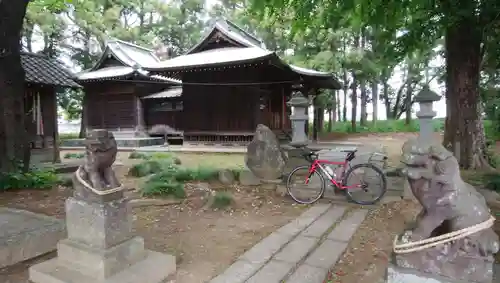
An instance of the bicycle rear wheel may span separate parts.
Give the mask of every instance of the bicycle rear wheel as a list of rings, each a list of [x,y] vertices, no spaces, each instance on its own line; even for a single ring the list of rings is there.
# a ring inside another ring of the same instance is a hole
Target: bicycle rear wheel
[[[368,163],[354,165],[347,171],[344,177],[343,184],[346,188],[346,192],[347,196],[351,201],[361,205],[369,205],[377,202],[385,195],[387,188],[387,182],[385,174],[383,173],[381,169],[374,165],[369,163]]]
[[[301,204],[311,204],[315,202],[320,199],[323,195],[325,188],[325,181],[323,176],[316,171],[311,173],[309,171],[309,166],[299,166],[292,171],[289,175],[287,179],[286,185],[288,194],[297,202]]]

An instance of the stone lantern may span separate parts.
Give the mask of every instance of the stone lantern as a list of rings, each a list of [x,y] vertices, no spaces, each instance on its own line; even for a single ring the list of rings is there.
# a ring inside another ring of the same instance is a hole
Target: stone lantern
[[[433,110],[433,102],[439,101],[441,98],[438,94],[434,92],[426,85],[415,97],[415,102],[419,103],[420,110],[415,114],[419,120],[420,130],[419,135],[419,139],[427,141],[431,141],[434,137],[433,136],[434,131],[432,123],[432,119],[438,114]],[[404,186],[403,198],[416,200],[407,181],[405,181]]]
[[[301,92],[295,92],[292,97],[287,103],[288,106],[293,107],[292,116],[291,114],[290,118],[292,125],[292,140],[290,143],[290,145],[297,148],[306,146],[308,143],[308,138],[306,133],[305,128],[309,119],[306,111],[309,106],[310,102],[307,98],[303,96]]]
[[[420,131],[419,135],[421,139],[425,139],[428,140],[433,138],[433,129],[432,120],[437,114],[433,109],[433,102],[439,101],[442,98],[438,94],[434,92],[426,85],[415,97],[415,102],[419,103],[420,108],[416,115],[419,120],[420,127]]]

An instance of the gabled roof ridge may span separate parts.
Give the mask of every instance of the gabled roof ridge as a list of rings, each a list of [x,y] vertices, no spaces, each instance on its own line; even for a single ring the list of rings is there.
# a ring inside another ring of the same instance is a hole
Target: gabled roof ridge
[[[110,42],[117,42],[123,44],[146,51],[153,53],[154,51],[155,50],[151,49],[135,44],[131,42],[126,41],[116,38],[110,38],[106,44],[108,44]]]
[[[255,35],[249,32],[233,22],[227,19],[224,19],[225,23],[230,27],[236,28],[236,29],[250,37],[255,40],[261,43],[263,43],[263,40],[259,38]]]
[[[110,47],[111,52],[114,53],[115,58],[124,64],[130,67],[132,67],[138,63],[120,47],[122,46],[118,45],[112,46],[113,45],[108,45],[108,47]],[[123,61],[113,48],[115,48],[118,50],[122,51],[123,55],[129,60],[134,63],[130,64],[128,63],[130,62],[123,62]],[[117,43],[116,41],[115,43]]]

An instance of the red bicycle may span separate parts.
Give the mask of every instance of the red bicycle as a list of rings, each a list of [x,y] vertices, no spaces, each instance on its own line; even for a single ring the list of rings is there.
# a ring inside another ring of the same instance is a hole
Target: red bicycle
[[[297,167],[288,175],[286,185],[288,193],[296,202],[303,204],[312,204],[321,198],[324,194],[326,185],[325,176],[337,190],[345,192],[349,200],[355,203],[363,205],[373,204],[379,201],[383,196],[387,189],[387,183],[385,175],[380,168],[370,163],[363,163],[352,166],[349,164],[356,156],[357,149],[351,150],[342,150],[346,155],[344,161],[338,162],[323,160],[319,160],[317,154],[311,150],[303,149],[303,155],[310,164]],[[295,185],[293,181],[296,176],[301,182],[306,184],[307,188],[299,188],[297,193]],[[380,183],[377,189],[369,185],[373,181],[378,179]],[[362,199],[357,193],[372,195],[369,199]],[[309,185],[317,185],[320,189],[315,193]],[[301,196],[312,196],[307,200],[302,199]],[[354,184],[351,184],[351,178],[354,178]],[[316,176],[319,180],[315,180]]]

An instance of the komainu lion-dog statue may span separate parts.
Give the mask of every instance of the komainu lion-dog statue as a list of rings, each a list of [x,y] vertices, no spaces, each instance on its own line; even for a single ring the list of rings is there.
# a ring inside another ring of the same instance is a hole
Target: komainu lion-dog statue
[[[87,135],[85,142],[85,149],[84,164],[78,168],[73,178],[73,185],[75,189],[75,196],[81,196],[87,198],[101,196],[102,199],[105,195],[113,195],[122,194],[121,185],[116,176],[112,166],[116,159],[118,149],[116,141],[112,133],[106,130],[93,130]]]
[[[414,195],[423,207],[415,222],[412,229],[407,230],[395,240],[395,261],[398,266],[469,282],[492,283],[494,255],[499,249],[499,242],[498,237],[491,227],[494,220],[483,196],[473,187],[462,180],[457,159],[439,143],[428,142],[417,139],[412,139],[403,144],[403,151],[402,162],[404,166],[402,172],[407,178]]]

